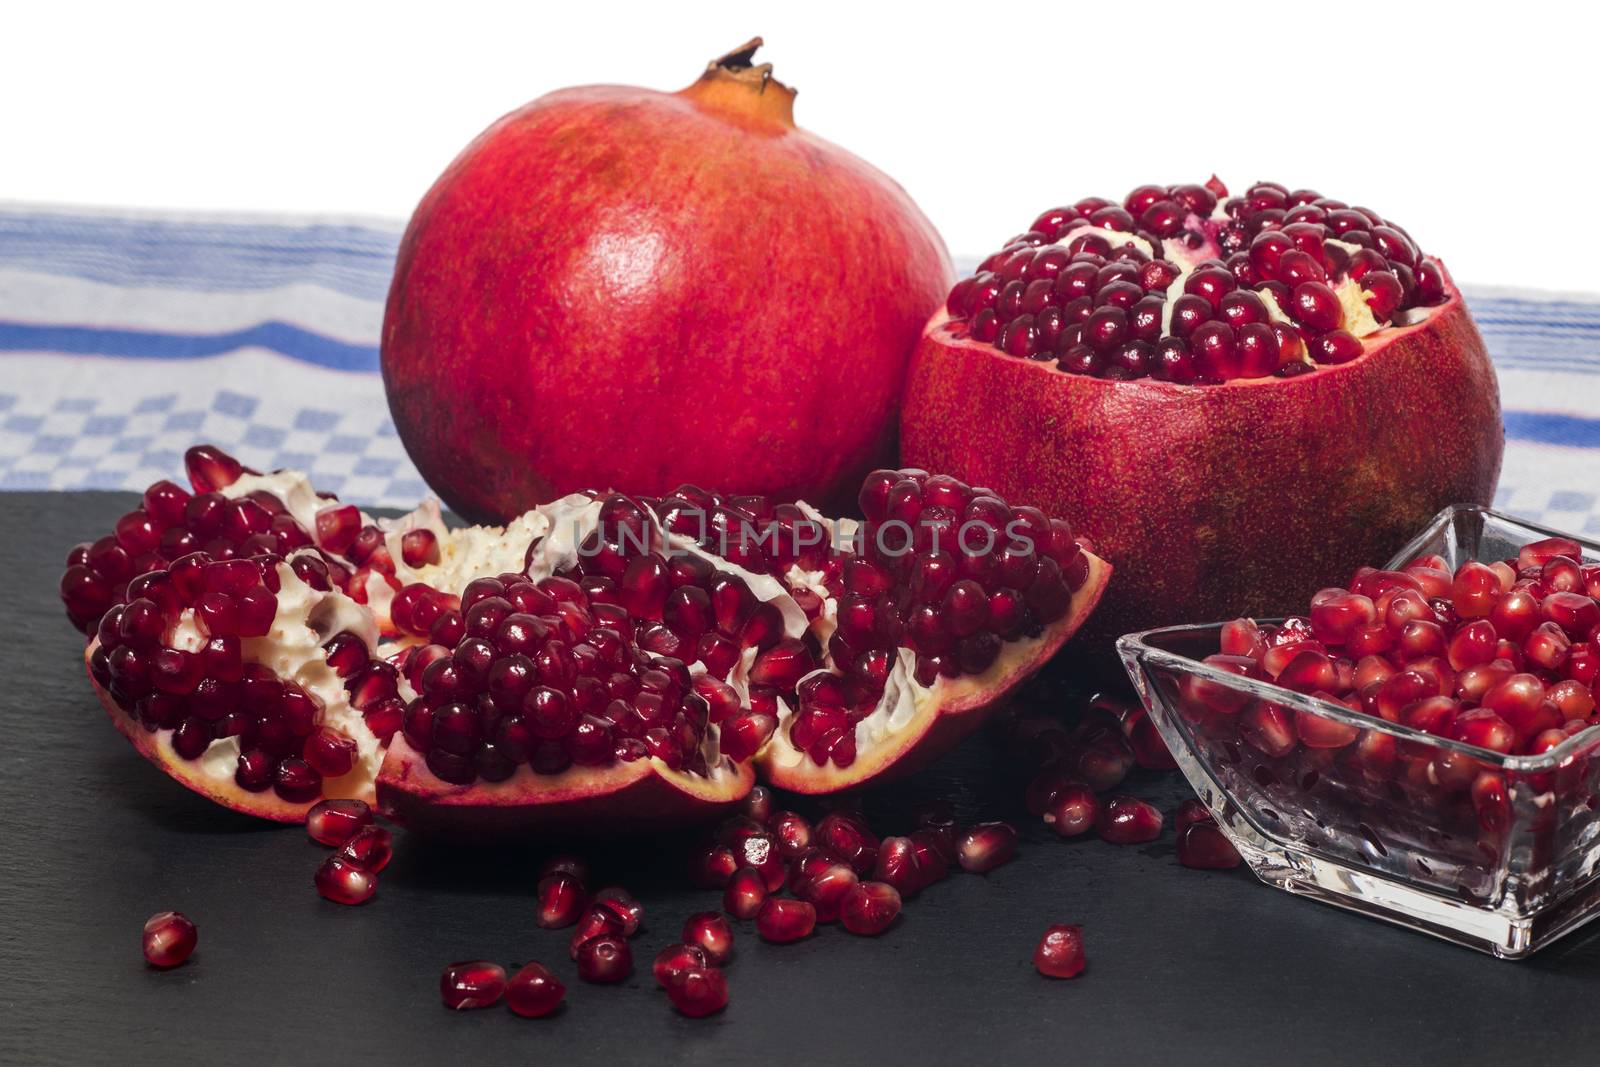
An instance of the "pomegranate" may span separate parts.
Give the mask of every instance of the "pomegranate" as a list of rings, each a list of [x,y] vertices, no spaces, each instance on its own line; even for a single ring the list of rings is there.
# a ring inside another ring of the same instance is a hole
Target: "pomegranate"
[[[1237,613],[1279,613],[1367,559],[1385,557],[1444,505],[1491,501],[1504,445],[1496,382],[1479,334],[1447,272],[1402,230],[1373,212],[1307,191],[1262,182],[1233,198],[1215,178],[1204,185],[1142,186],[1118,204],[1094,197],[1047,212],[949,292],[946,307],[930,319],[913,360],[902,417],[902,461],[975,479],[1070,517],[1123,572],[1094,628],[1097,637]]]
[[[151,966],[162,969],[176,967],[187,961],[197,945],[198,935],[197,927],[187,916],[175,911],[163,911],[153,915],[144,923],[142,944],[144,957]]]
[[[855,157],[793,125],[793,92],[752,61],[759,38],[712,63],[695,83],[675,94],[610,85],[554,92],[502,118],[470,144],[423,197],[402,240],[382,330],[382,370],[396,427],[423,476],[458,513],[477,520],[504,521],[540,501],[594,486],[657,494],[685,481],[830,503],[847,498],[867,470],[893,453],[896,414],[910,351],[953,276],[937,233],[897,184]]]
[[[72,549],[60,590],[70,618],[88,634],[87,669],[114,723],[141,753],[186,787],[243,812],[322,826],[371,802],[414,829],[479,834],[555,828],[634,831],[710,816],[750,795],[757,763],[776,785],[811,794],[859,786],[920,768],[963,737],[1071,636],[1096,605],[1111,569],[1080,545],[1065,522],[952,479],[911,470],[872,472],[860,492],[869,520],[831,523],[808,505],[682,488],[664,499],[579,493],[529,511],[504,527],[445,528],[436,502],[382,524],[317,491],[297,472],[254,473],[215,449],[197,445],[186,457],[195,494],[160,482],[108,537]],[[698,879],[720,886],[739,865],[758,869],[773,890],[784,880],[784,859],[809,847],[811,827],[790,814],[770,832],[761,830],[704,857]],[[851,827],[836,813],[817,827],[817,841],[842,852]],[[554,899],[550,920],[569,921],[580,904]],[[427,553],[406,550],[418,530],[429,532]],[[771,797],[758,794],[746,810],[771,814]],[[361,840],[388,849],[387,830]]]

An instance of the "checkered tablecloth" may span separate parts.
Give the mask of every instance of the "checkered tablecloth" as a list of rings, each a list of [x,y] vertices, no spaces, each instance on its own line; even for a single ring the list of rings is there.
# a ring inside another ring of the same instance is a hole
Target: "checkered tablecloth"
[[[181,471],[181,451],[197,440],[215,441],[260,469],[287,466],[310,471],[319,486],[364,505],[409,507],[426,492],[389,419],[377,368],[380,318],[401,225],[368,220],[132,215],[0,205],[0,489],[136,489]],[[1502,389],[1508,442],[1497,506],[1559,528],[1600,535],[1600,293],[1590,298],[1467,287],[1468,301],[1494,358]]]

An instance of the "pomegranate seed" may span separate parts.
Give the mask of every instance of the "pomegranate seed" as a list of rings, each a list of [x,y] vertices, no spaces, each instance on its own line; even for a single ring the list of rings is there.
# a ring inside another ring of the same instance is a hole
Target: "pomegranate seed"
[[[440,992],[442,1001],[446,1007],[455,1010],[465,1010],[489,1007],[498,1002],[505,993],[507,982],[506,972],[500,965],[486,961],[454,962],[445,968],[440,977]]]
[[[762,875],[769,891],[775,891],[782,886],[787,873],[785,863],[771,834],[761,831],[742,838],[733,845],[733,853],[739,867],[752,868]]]
[[[690,867],[691,882],[699,888],[706,889],[724,888],[740,864],[730,848],[722,846],[709,846],[692,857]]]
[[[620,927],[623,937],[631,937],[636,933],[642,921],[644,912],[643,905],[623,889],[614,887],[600,889],[595,895],[594,900],[595,905],[611,914]]]
[[[698,945],[678,943],[666,947],[657,956],[652,967],[652,972],[658,984],[665,988],[676,974],[692,969],[711,966],[706,951]]]
[[[569,943],[569,953],[571,958],[575,960],[582,945],[592,939],[604,936],[623,936],[623,923],[612,910],[598,906],[592,906],[580,917]]]
[[[408,567],[417,568],[439,563],[440,558],[436,535],[429,529],[414,529],[404,533],[401,538],[402,559]]]
[[[182,913],[174,911],[163,911],[153,915],[145,922],[143,930],[143,955],[151,966],[163,969],[175,967],[189,959],[197,944],[198,934],[196,925]]]
[[[515,1014],[528,1018],[541,1018],[549,1015],[558,1009],[564,1000],[565,987],[557,977],[539,962],[531,962],[520,969],[510,979],[506,986],[505,994],[508,1006]]]
[[[705,1017],[724,1009],[729,1001],[725,974],[715,967],[685,969],[674,973],[665,985],[668,997],[679,1012],[691,1018]]]
[[[972,873],[985,873],[1013,859],[1017,850],[1017,832],[1009,824],[1002,822],[988,822],[974,825],[961,834],[956,843],[958,861],[963,869]]]
[[[682,935],[684,944],[700,947],[711,964],[721,966],[731,957],[733,945],[733,931],[721,913],[708,911],[691,915],[686,921]]]
[[[377,876],[338,854],[327,859],[316,871],[314,881],[317,890],[326,899],[344,905],[359,905],[371,899],[377,888]]]
[[[1086,966],[1081,925],[1050,925],[1046,930],[1035,951],[1034,964],[1040,974],[1056,978],[1072,978],[1078,976]]]
[[[588,903],[582,882],[569,873],[559,872],[544,877],[538,884],[537,890],[539,899],[537,922],[541,928],[564,928],[576,924]]]
[[[1128,795],[1120,795],[1111,798],[1104,807],[1098,828],[1101,839],[1117,844],[1142,843],[1155,840],[1160,835],[1164,819],[1160,811],[1146,801]]]
[[[1216,824],[1208,819],[1191,822],[1179,831],[1177,838],[1177,852],[1180,863],[1187,867],[1202,869],[1225,869],[1239,866],[1241,859],[1231,843]]]
[[[837,921],[846,892],[860,880],[854,870],[848,865],[831,860],[825,850],[815,850],[796,864],[789,877],[790,888],[796,897],[811,904],[814,908],[816,920],[825,923]]]
[[[881,882],[859,882],[847,891],[840,912],[840,922],[850,933],[874,937],[888,928],[900,912],[902,904],[901,895],[894,886]]]
[[[848,864],[860,875],[870,874],[875,868],[880,841],[859,815],[836,811],[825,816],[817,826],[815,835],[816,843]]]
[[[343,732],[323,726],[305,740],[302,754],[306,761],[324,778],[337,778],[349,773],[355,766],[358,754],[356,742]]]
[[[576,959],[580,977],[586,981],[604,984],[612,984],[624,981],[631,974],[633,965],[631,950],[627,941],[619,935],[603,935],[588,939],[578,947]]]
[[[813,846],[813,829],[810,823],[800,815],[790,811],[782,811],[772,816],[769,823],[770,831],[776,840],[779,853],[786,862],[791,862]]]
[[[763,875],[753,868],[744,867],[735,871],[728,881],[724,894],[723,907],[727,913],[739,919],[749,919],[754,918],[767,898],[769,892]]]
[[[306,824],[308,834],[314,841],[327,846],[338,847],[343,845],[360,830],[371,824],[373,816],[370,807],[363,801],[352,799],[338,799],[319,802],[308,812]]]
[[[789,943],[803,939],[812,933],[817,919],[816,909],[810,902],[772,897],[765,902],[756,918],[756,929],[761,939],[776,943]]]
[[[924,870],[917,847],[909,837],[891,837],[883,839],[873,873],[875,880],[892,886],[904,898],[914,897],[925,885],[930,884],[929,872]]]
[[[774,813],[774,800],[772,792],[764,786],[758,785],[751,789],[741,804],[742,813],[764,827],[772,818]]]
[[[1069,784],[1057,793],[1043,814],[1043,821],[1063,837],[1079,836],[1095,826],[1100,816],[1100,806],[1098,798],[1087,786],[1080,784]]]
[[[197,493],[217,491],[233,484],[243,474],[243,467],[232,457],[211,445],[195,445],[185,452],[185,466],[192,485]]]

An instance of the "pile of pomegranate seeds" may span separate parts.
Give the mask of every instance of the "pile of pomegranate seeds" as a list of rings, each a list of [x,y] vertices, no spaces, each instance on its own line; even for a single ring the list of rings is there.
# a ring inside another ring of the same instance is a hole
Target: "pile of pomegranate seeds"
[[[1245,618],[1223,627],[1220,652],[1204,661],[1231,673],[1259,678],[1390,721],[1501,753],[1540,754],[1596,723],[1595,680],[1600,666],[1600,564],[1582,564],[1581,546],[1566,538],[1551,538],[1525,545],[1516,559],[1492,563],[1466,562],[1452,576],[1441,557],[1427,557],[1400,571],[1359,569],[1347,588],[1327,588],[1313,596],[1309,618],[1290,618],[1279,627],[1261,627]],[[1202,713],[1238,715],[1240,736],[1261,752],[1277,758],[1298,747],[1333,750],[1353,747],[1365,767],[1384,775],[1399,770],[1419,776],[1419,784],[1472,789],[1491,802],[1495,777],[1477,761],[1444,752],[1412,759],[1391,737],[1265,701],[1253,701],[1198,678],[1188,678],[1179,693],[1186,706]]]
[[[1151,770],[1170,770],[1176,766],[1143,707],[1100,694],[1087,700],[1077,721],[1070,731],[1051,716],[1020,720],[1014,726],[1014,742],[1038,767],[1024,794],[1025,807],[1063,837],[1075,837],[1094,830],[1102,840],[1116,844],[1146,843],[1159,837],[1164,824],[1163,814],[1147,801],[1125,794],[1110,795],[1136,766]]]
[[[144,957],[151,966],[162,969],[176,967],[187,961],[197,945],[198,933],[196,925],[182,913],[174,911],[163,911],[153,915],[144,923],[142,947]]]
[[[691,875],[701,888],[723,889],[723,910],[735,919],[754,919],[757,934],[768,942],[787,943],[810,937],[818,925],[838,923],[851,933],[874,937],[891,927],[906,901],[947,876],[953,865],[974,872],[990,871],[1016,856],[1016,830],[1003,822],[980,823],[962,830],[940,807],[919,814],[917,829],[907,836],[878,837],[860,813],[840,809],[828,813],[814,826],[798,812],[776,809],[769,791],[759,787],[743,804],[741,813],[725,821],[691,864]],[[716,948],[690,928],[711,923],[712,912],[693,917],[683,941],[703,948],[714,964]],[[657,968],[672,961],[665,953]]]
[[[524,763],[541,774],[557,774],[572,766],[603,766],[655,756],[674,769],[707,770],[702,742],[713,708],[700,694],[684,660],[655,655],[633,645],[633,623],[619,606],[590,596],[616,595],[589,582],[589,592],[572,580],[554,575],[536,583],[519,574],[473,580],[461,596],[465,633],[451,649],[434,643],[410,649],[399,665],[418,696],[406,705],[401,726],[411,747],[424,754],[434,775],[453,783],[506,780]],[[388,684],[375,691],[352,695],[358,709],[369,701],[390,699]]]
[[[375,895],[378,887],[378,875],[388,864],[392,856],[392,838],[389,830],[372,824],[372,813],[365,803],[359,800],[340,799],[321,801],[310,809],[307,819],[307,833],[313,840],[337,850],[320,865],[314,876],[314,885],[323,897],[336,903],[354,905],[364,903]]]
[[[972,338],[1014,356],[1049,363],[1064,372],[1120,380],[1149,378],[1185,384],[1214,384],[1238,378],[1289,377],[1360,357],[1365,333],[1406,319],[1406,312],[1443,303],[1447,297],[1439,264],[1423,256],[1405,231],[1369,209],[1266,181],[1235,197],[1214,177],[1204,185],[1140,186],[1118,204],[1094,196],[1047,212],[951,290],[946,307]]]
[[[608,984],[624,981],[633,971],[632,949],[629,941],[640,929],[644,914],[643,905],[624,889],[608,886],[595,892],[574,922],[568,922],[567,912],[587,896],[585,886],[590,877],[586,865],[574,857],[560,856],[546,862],[540,872],[540,926],[575,926],[569,945],[569,955],[577,964],[580,977],[589,982]],[[562,895],[569,899],[559,904],[560,917],[547,921],[545,912],[555,886],[562,886]]]

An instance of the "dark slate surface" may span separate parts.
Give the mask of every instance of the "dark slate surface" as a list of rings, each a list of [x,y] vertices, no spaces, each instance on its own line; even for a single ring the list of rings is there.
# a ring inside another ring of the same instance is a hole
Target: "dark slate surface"
[[[0,1061],[32,1063],[130,1062],[497,1062],[535,1057],[546,1063],[1152,1062],[1521,1061],[1594,1062],[1600,1019],[1594,1008],[1600,941],[1582,933],[1523,963],[1507,963],[1270,890],[1244,872],[1193,872],[1176,864],[1170,836],[1143,848],[1057,840],[1016,809],[1022,783],[983,737],[919,778],[869,801],[869,812],[886,828],[921,799],[949,794],[967,816],[1019,816],[1026,833],[1021,858],[987,877],[957,876],[923,894],[885,937],[866,941],[830,927],[801,945],[767,946],[741,925],[728,1012],[706,1021],[676,1016],[648,977],[648,963],[690,912],[716,905],[679,876],[680,839],[633,840],[590,850],[604,875],[634,889],[648,908],[635,977],[619,989],[583,985],[565,955],[566,933],[536,928],[531,893],[541,848],[452,849],[405,839],[372,904],[348,910],[319,899],[310,877],[324,853],[296,828],[278,828],[210,806],[144,764],[106,722],[80,670],[79,640],[60,613],[54,588],[68,544],[106,530],[132,499],[124,494],[10,494],[0,497],[0,627],[7,666],[0,687],[0,801],[5,833],[0,912]],[[552,1020],[522,1021],[503,1009],[456,1015],[440,1007],[435,984],[445,962],[476,957],[546,961],[569,983],[568,1007]],[[197,956],[176,972],[148,971],[137,946],[143,919],[166,907],[188,912],[202,929]],[[1083,924],[1091,965],[1073,982],[1046,981],[1031,970],[1031,949],[1048,922]],[[1143,775],[1129,786],[1170,810],[1186,793],[1175,776]]]

